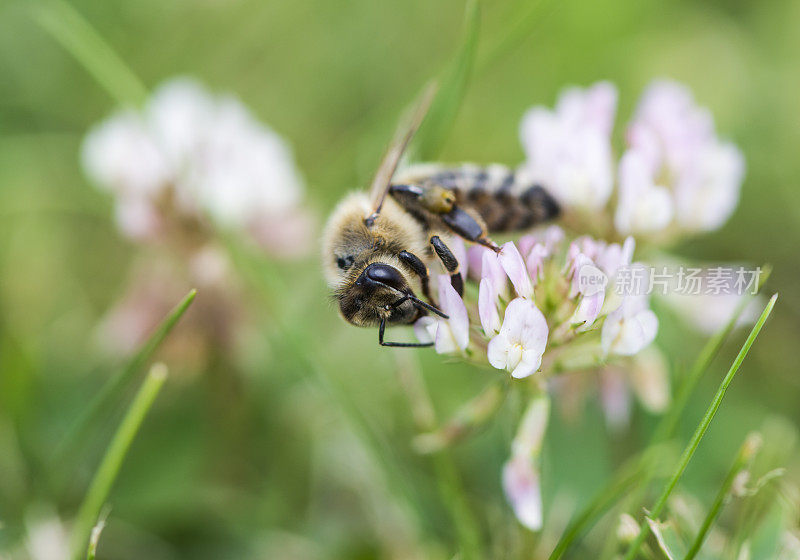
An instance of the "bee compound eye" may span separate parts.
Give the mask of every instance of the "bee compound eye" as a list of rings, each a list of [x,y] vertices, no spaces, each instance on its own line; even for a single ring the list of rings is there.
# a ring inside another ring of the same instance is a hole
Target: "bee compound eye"
[[[353,256],[340,256],[336,258],[336,263],[339,269],[345,270],[351,267],[354,261]]]

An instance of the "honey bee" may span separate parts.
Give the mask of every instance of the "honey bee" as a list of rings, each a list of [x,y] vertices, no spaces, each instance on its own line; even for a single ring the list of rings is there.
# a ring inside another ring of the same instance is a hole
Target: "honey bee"
[[[463,280],[457,259],[444,240],[454,236],[500,251],[488,234],[522,231],[554,218],[559,214],[559,205],[542,186],[523,182],[513,170],[501,165],[478,166],[471,164],[448,166],[437,164],[418,164],[396,174],[397,166],[407,146],[423,119],[433,94],[430,89],[416,111],[410,125],[392,144],[379,168],[371,187],[371,196],[359,191],[348,196],[333,210],[324,231],[322,249],[323,267],[327,281],[344,320],[359,327],[378,327],[379,345],[396,347],[420,347],[434,344],[384,341],[386,325],[408,325],[430,313],[446,318],[430,294],[429,267],[442,265],[458,295],[463,295]],[[424,300],[415,295],[421,292]]]

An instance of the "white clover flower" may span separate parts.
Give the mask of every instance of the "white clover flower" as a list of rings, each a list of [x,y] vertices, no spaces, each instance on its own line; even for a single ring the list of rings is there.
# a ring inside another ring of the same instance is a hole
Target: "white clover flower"
[[[29,514],[26,519],[27,538],[25,548],[31,560],[49,560],[69,558],[71,554],[67,529],[55,513],[48,509],[36,515]]]
[[[524,378],[536,372],[540,367],[547,342],[549,332],[546,320],[541,312],[531,300],[517,297],[508,304],[500,331],[489,343],[487,349],[487,354],[490,365],[498,369],[506,369],[515,378]]]
[[[723,226],[737,206],[745,170],[744,159],[740,151],[731,143],[712,143],[699,153],[694,165],[684,173],[675,188],[676,217],[681,228],[687,231],[711,231]]]
[[[744,173],[744,160],[738,149],[731,144],[720,140],[716,135],[713,120],[708,110],[697,106],[689,90],[683,86],[670,81],[656,81],[648,87],[643,96],[627,134],[628,144],[637,155],[633,163],[622,161],[620,171],[620,194],[615,223],[619,231],[635,233],[651,233],[661,231],[673,221],[679,231],[692,232],[712,231],[721,227],[733,212],[737,204]],[[666,202],[665,189],[669,192],[670,202]]]
[[[622,234],[636,233],[649,233],[661,231],[668,226],[673,217],[673,201],[669,191],[664,187],[655,184],[652,171],[648,166],[645,156],[635,150],[629,150],[623,156],[620,162],[618,175],[619,181],[619,193],[617,206],[614,218],[615,228]]]
[[[163,152],[151,133],[141,115],[132,110],[122,110],[90,130],[82,145],[82,163],[87,174],[98,186],[115,194],[131,197],[152,198],[160,194],[172,177],[171,171]]]
[[[297,230],[309,226],[300,207],[304,188],[290,149],[283,139],[259,121],[234,97],[214,97],[198,83],[185,77],[166,82],[155,91],[142,111],[122,110],[90,130],[83,145],[83,163],[87,174],[98,186],[117,195],[117,221],[122,233],[134,239],[154,238],[162,231],[165,221],[201,223],[207,214],[220,226],[249,233],[260,244],[271,249],[287,243],[286,238],[276,243],[277,229],[266,226],[274,223]],[[307,234],[287,240],[297,250],[304,250],[303,239],[311,240]]]
[[[539,466],[542,444],[549,416],[549,399],[544,395],[538,395],[529,405],[521,421],[512,444],[511,456],[504,466],[502,479],[504,491],[509,502],[512,506],[516,516],[522,525],[534,531],[541,529],[543,521]]]
[[[195,160],[190,170],[193,185],[203,205],[219,223],[229,227],[252,223],[257,220],[279,215],[297,206],[301,202],[303,188],[301,180],[295,167],[290,149],[278,135],[256,122],[243,105],[234,99],[226,99],[218,104],[212,127],[214,132],[204,141],[202,157]]]
[[[519,133],[527,159],[519,171],[527,181],[543,184],[564,206],[593,210],[601,208],[605,205],[611,193],[613,182],[613,166],[611,157],[610,134],[616,110],[617,93],[614,86],[606,82],[600,82],[585,90],[574,88],[563,92],[554,112],[542,107],[531,108],[523,118]]]

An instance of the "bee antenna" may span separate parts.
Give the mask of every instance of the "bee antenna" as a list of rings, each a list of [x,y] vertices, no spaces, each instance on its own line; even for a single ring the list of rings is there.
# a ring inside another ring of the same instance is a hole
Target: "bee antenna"
[[[445,319],[449,319],[449,316],[437,308],[411,295],[408,295],[408,299],[412,301],[415,306],[423,308]]]

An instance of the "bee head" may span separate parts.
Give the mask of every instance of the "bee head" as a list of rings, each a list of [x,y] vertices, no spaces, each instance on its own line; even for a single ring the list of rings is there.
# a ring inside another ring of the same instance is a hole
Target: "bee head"
[[[414,304],[413,292],[403,274],[397,267],[381,262],[372,262],[359,271],[352,271],[354,281],[347,283],[347,288],[338,291],[337,297],[341,314],[345,320],[357,326],[376,326],[384,319],[388,325],[412,323],[425,312]]]

